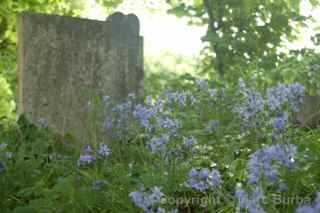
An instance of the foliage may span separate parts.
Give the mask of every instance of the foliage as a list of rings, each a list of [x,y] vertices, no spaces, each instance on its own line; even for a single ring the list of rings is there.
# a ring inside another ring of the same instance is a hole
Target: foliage
[[[219,84],[189,75],[179,87],[179,91],[173,90],[147,97],[144,104],[137,103],[134,95],[130,95],[126,102],[114,106],[105,96],[103,106],[115,113],[106,117],[104,129],[113,139],[107,143],[103,141],[79,146],[69,136],[63,137],[52,133],[43,122],[34,126],[22,118],[13,128],[2,132],[0,150],[0,192],[1,198],[0,205],[3,212],[135,212],[233,212],[237,211],[250,212],[292,212],[307,208],[318,208],[319,201],[314,198],[319,189],[320,153],[319,139],[320,133],[317,129],[308,131],[298,128],[292,123],[293,116],[304,93],[304,87],[299,83],[285,84],[277,84],[266,89],[255,86],[254,82],[248,84],[240,79],[239,83],[233,85]]]
[[[10,85],[8,83],[5,78],[4,78],[0,75],[0,118],[0,125],[8,122],[8,120],[10,120],[14,119],[14,113],[13,113],[15,109],[15,104],[13,100],[13,95],[10,89]]]
[[[196,75],[197,69],[197,60],[192,57],[188,57],[180,55],[175,55],[169,52],[163,52],[157,56],[147,55],[145,57],[145,68],[144,68],[146,76],[145,84],[145,88],[146,94],[160,95],[164,91],[169,87],[172,88],[179,88],[182,83],[183,85],[183,77],[186,73]]]
[[[99,3],[101,4],[106,8],[110,8],[108,9],[112,8],[116,8],[115,7],[123,2],[123,0],[95,0]]]
[[[203,41],[210,43],[203,51],[204,57],[203,63],[207,71],[211,69],[212,62],[215,66],[215,69],[221,76],[228,72],[231,67],[235,65],[241,65],[245,66],[253,61],[257,61],[259,67],[268,68],[274,68],[279,59],[284,56],[276,53],[284,37],[290,40],[294,39],[293,33],[296,27],[303,26],[308,17],[300,15],[300,0],[289,0],[269,1],[261,0],[257,1],[247,0],[235,1],[203,0],[188,1],[168,0],[167,2],[172,6],[170,12],[180,17],[183,16],[189,17],[190,23],[191,24],[208,26],[207,34],[203,37]],[[314,6],[318,4],[318,1],[310,1]]]

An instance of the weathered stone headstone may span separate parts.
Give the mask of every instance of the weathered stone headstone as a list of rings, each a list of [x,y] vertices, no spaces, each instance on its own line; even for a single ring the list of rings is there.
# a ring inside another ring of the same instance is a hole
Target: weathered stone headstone
[[[306,95],[302,100],[302,102],[299,108],[299,112],[296,113],[295,118],[296,122],[300,127],[315,128],[319,127],[320,123],[320,96],[318,95],[312,96]]]
[[[116,13],[108,17],[105,22],[60,16],[30,13],[26,12],[20,15],[19,26],[19,65],[18,69],[19,93],[19,113],[24,115],[30,122],[37,123],[40,119],[47,120],[50,128],[61,134],[70,133],[85,143],[89,142],[89,136],[92,129],[89,124],[91,114],[88,110],[88,103],[93,95],[101,97],[107,95],[115,102],[123,101],[129,93],[135,93],[138,97],[142,97],[143,89],[143,39],[139,34],[139,20],[133,13],[126,16],[121,13]],[[101,120],[97,120],[97,125],[101,125]]]

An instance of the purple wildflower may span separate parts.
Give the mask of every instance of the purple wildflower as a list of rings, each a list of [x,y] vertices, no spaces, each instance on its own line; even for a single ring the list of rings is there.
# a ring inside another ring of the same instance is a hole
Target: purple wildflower
[[[141,127],[151,130],[152,128],[152,126],[150,122],[150,119],[154,117],[157,113],[156,108],[147,108],[139,104],[134,108],[133,115],[139,120]]]
[[[93,151],[92,147],[90,145],[86,145],[83,149],[83,153],[88,154],[92,153]]]
[[[301,101],[301,99],[304,95],[305,90],[304,86],[298,83],[294,83],[292,84],[286,85],[282,84],[278,84],[277,87],[267,89],[268,105],[270,110],[273,111],[279,111],[283,108],[282,107],[288,104],[290,105],[292,110],[294,111],[298,111],[298,106]]]
[[[186,106],[187,96],[188,95],[184,92],[169,92],[171,91],[167,92],[166,93],[165,95],[167,99],[169,104],[179,103],[177,104],[181,107],[182,107]]]
[[[288,113],[286,112],[284,112],[282,116],[275,118],[272,120],[272,124],[275,132],[277,133],[281,133],[284,132],[286,124],[287,124],[288,120]]]
[[[256,124],[251,121],[260,113],[264,110],[264,101],[261,94],[260,93],[248,90],[245,95],[247,97],[246,98],[245,102],[242,103],[235,106],[234,110],[245,123],[249,126],[253,126]]]
[[[168,117],[158,117],[156,118],[158,126],[161,128],[169,129],[173,131],[176,129],[180,128],[181,124],[177,119],[172,119]]]
[[[187,182],[187,186],[189,187],[197,190],[203,192],[210,189],[214,189],[220,187],[221,183],[221,177],[219,171],[214,169],[211,172],[209,169],[205,168],[199,170],[199,171],[193,168],[192,168],[190,172],[189,173],[189,178]]]
[[[189,148],[197,144],[197,140],[192,136],[188,138],[184,138],[184,145]]]
[[[144,190],[143,188],[138,191],[132,192],[129,195],[131,199],[137,207],[141,208],[145,211],[143,212],[153,212],[152,209],[153,208],[155,204],[159,204],[165,196],[160,187],[153,187],[149,192]]]
[[[278,166],[285,166],[289,168],[293,167],[293,159],[296,153],[296,147],[292,145],[285,146],[283,145],[274,145],[257,151],[251,155],[248,166],[249,168],[249,183],[253,184],[257,184],[261,179],[263,173],[272,184],[277,180],[278,176]]]
[[[198,87],[200,89],[204,91],[207,91],[209,87],[208,84],[209,83],[205,80],[201,79],[196,79],[196,84]]]
[[[90,165],[91,164],[95,161],[96,161],[96,157],[95,157],[91,155],[85,154],[86,155],[81,155],[78,161],[77,162],[78,167]]]
[[[235,196],[238,200],[240,209],[246,209],[251,213],[266,213],[263,209],[260,203],[260,201],[265,197],[261,188],[255,188],[252,193],[250,197],[242,188],[239,187],[236,189]]]
[[[221,183],[221,176],[218,170],[213,169],[211,172],[210,177],[211,175],[211,182],[212,186],[216,188],[220,187]]]
[[[98,154],[102,157],[106,157],[110,155],[110,150],[106,144],[100,144],[98,151]]]
[[[108,184],[109,183],[105,180],[98,180],[94,181],[92,185],[92,189],[95,191],[101,191],[104,186]]]
[[[210,133],[211,133],[217,130],[219,126],[220,122],[217,120],[210,120],[207,125],[206,129],[205,130]]]
[[[304,205],[300,206],[296,209],[296,213],[319,213],[320,211],[320,192],[318,192],[317,195],[316,199],[314,204],[308,205]]]
[[[164,134],[160,136],[162,137],[155,138],[155,137],[151,139],[150,143],[148,145],[152,153],[158,153],[163,154],[166,150],[167,143],[169,142],[170,138],[170,136],[166,134]]]

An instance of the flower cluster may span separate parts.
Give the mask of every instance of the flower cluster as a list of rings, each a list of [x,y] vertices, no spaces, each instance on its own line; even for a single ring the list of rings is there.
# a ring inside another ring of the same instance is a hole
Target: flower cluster
[[[116,105],[115,106],[111,108],[111,111],[114,116],[107,116],[104,121],[103,126],[106,132],[110,134],[113,138],[118,139],[122,139],[132,133],[132,113],[134,105],[136,101],[135,95],[131,93],[128,97],[126,101]],[[106,107],[109,108],[108,104]]]
[[[180,121],[176,119],[172,119],[166,116],[159,116],[155,119],[157,120],[157,125],[161,128],[168,129],[172,131],[173,133],[177,128],[178,130],[181,126],[181,125]]]
[[[140,104],[139,104],[135,106],[133,113],[134,117],[138,119],[142,128],[145,128],[152,131],[153,127],[151,124],[150,120],[156,116],[157,115],[157,111],[155,107],[148,108]]]
[[[252,123],[253,119],[260,113],[264,111],[265,102],[262,96],[259,92],[250,90],[245,84],[243,80],[244,79],[239,79],[238,88],[239,86],[238,94],[239,94],[243,95],[244,99],[245,100],[241,103],[237,104],[236,105],[233,110],[236,114],[238,114],[241,119],[246,123],[244,124],[250,127],[251,126],[255,126],[255,123]]]
[[[250,90],[246,90],[245,94],[244,92],[245,97],[245,101],[235,106],[234,111],[234,112],[238,114],[241,119],[249,126],[253,126],[255,125],[252,121],[259,113],[263,112],[264,108],[264,100],[262,96],[259,92],[252,91]]]
[[[273,183],[278,179],[278,166],[285,166],[291,168],[294,162],[294,157],[296,153],[296,147],[290,144],[287,146],[277,144],[257,151],[251,155],[248,166],[249,172],[249,184],[257,184],[261,179],[263,174],[266,176],[267,180]]]
[[[165,94],[165,95],[168,101],[168,104],[171,105],[176,103],[181,107],[182,107],[186,106],[187,100],[187,93],[183,92],[172,92],[170,91]]]
[[[267,98],[269,109],[272,111],[281,111],[284,105],[289,104],[292,110],[294,111],[298,111],[299,103],[301,102],[303,95],[304,97],[305,90],[304,86],[298,83],[295,83],[287,85],[282,84],[278,84],[277,87],[267,89]]]
[[[320,192],[318,192],[317,195],[315,202],[313,205],[307,205],[299,206],[296,211],[296,213],[319,213],[320,211]]]
[[[156,154],[156,153],[160,154],[164,154],[166,151],[168,141],[169,143],[170,137],[168,134],[164,134],[159,137],[156,137],[152,138],[148,145],[152,153]]]
[[[176,210],[167,211],[161,207],[157,207],[157,205],[161,204],[163,198],[164,199],[165,198],[165,194],[161,191],[161,187],[154,186],[150,191],[145,191],[144,187],[143,187],[138,191],[131,192],[129,195],[134,204],[138,207],[144,210],[144,212],[149,213],[166,213],[164,212],[170,213],[174,213],[178,211]]]
[[[285,129],[289,117],[287,112],[285,112],[279,117],[273,118],[272,120],[272,124],[273,128],[276,133],[282,133]]]
[[[219,188],[221,184],[221,177],[219,171],[214,169],[210,171],[209,169],[205,168],[203,168],[199,170],[197,170],[193,168],[189,173],[189,178],[186,184],[189,187],[197,190],[203,192],[207,190],[212,189]]]
[[[80,157],[77,162],[78,167],[86,166],[90,165],[96,161],[97,160],[97,156],[104,158],[110,155],[111,152],[107,145],[105,144],[100,143],[96,154],[94,154],[94,150],[93,149],[90,145],[86,145],[83,149],[82,153],[80,156]]]
[[[289,116],[287,112],[284,112],[281,116],[273,118],[271,120],[272,125],[273,129],[273,138],[276,139],[283,133],[285,132],[286,128],[287,125],[289,120]]]
[[[245,209],[249,210],[250,213],[266,213],[263,209],[260,203],[264,198],[264,194],[262,189],[259,187],[255,187],[252,191],[251,196],[244,190],[240,187],[237,187],[235,194],[235,196],[237,199],[238,200],[240,209]]]

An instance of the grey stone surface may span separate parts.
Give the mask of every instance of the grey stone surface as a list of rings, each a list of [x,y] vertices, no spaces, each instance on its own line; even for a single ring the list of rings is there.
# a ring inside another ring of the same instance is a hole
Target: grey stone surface
[[[139,19],[132,14],[126,16],[120,13],[116,13],[108,17],[106,21],[97,21],[53,15],[38,14],[25,12],[19,16],[19,43],[18,84],[19,91],[18,110],[20,114],[24,114],[29,121],[36,123],[40,118],[48,121],[49,127],[61,134],[72,134],[84,143],[88,143],[93,139],[89,136],[96,133],[93,130],[101,125],[101,116],[92,117],[92,113],[87,109],[92,97],[108,95],[115,102],[123,101],[129,93],[135,93],[138,97],[142,97],[143,89],[143,39],[139,34]]]
[[[299,106],[300,111],[296,113],[295,118],[297,124],[301,127],[313,128],[317,128],[320,124],[320,96],[318,95],[312,96],[308,96],[308,95],[303,98],[300,108]]]

